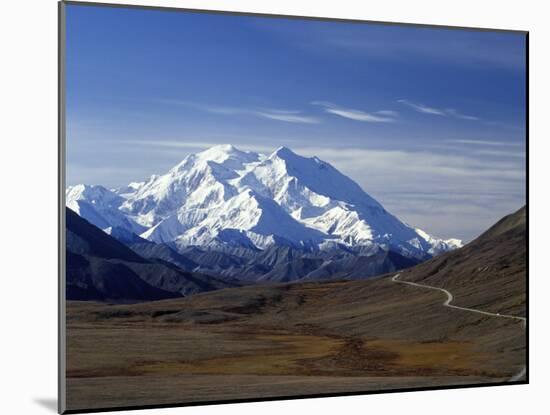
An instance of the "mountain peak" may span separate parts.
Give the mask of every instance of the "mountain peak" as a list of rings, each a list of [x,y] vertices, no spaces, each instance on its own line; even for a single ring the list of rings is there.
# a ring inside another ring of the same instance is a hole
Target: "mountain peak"
[[[118,197],[115,193],[101,185],[79,184],[73,186],[69,186],[66,190],[66,194],[67,200],[72,200],[89,199],[93,200],[106,198],[109,199],[117,199]]]
[[[241,243],[244,235],[259,249],[274,245],[316,246],[321,250],[325,242],[336,242],[348,246],[369,247],[384,246],[409,256],[423,257],[433,249],[444,250],[452,249],[456,243],[441,241],[403,223],[389,213],[354,181],[327,162],[315,157],[305,157],[284,146],[278,148],[269,157],[250,151],[243,151],[229,144],[212,146],[201,152],[188,155],[181,163],[164,175],[153,178],[133,191],[95,192],[78,197],[67,197],[67,206],[103,229],[121,225],[147,239],[174,244],[181,248],[188,245],[214,246],[218,242],[214,237],[223,230],[226,243]],[[226,241],[229,236],[236,237],[235,241]]]
[[[230,144],[223,144],[210,147],[196,154],[200,159],[210,160],[215,161],[222,159],[226,159],[229,157],[245,153]]]
[[[241,152],[241,151],[231,144],[222,144],[218,145],[215,145],[204,151],[211,151],[228,153],[237,152]]]
[[[245,164],[259,161],[260,155],[250,151],[243,151],[230,144],[221,144],[219,145],[215,145],[200,152],[189,154],[178,164],[170,171],[178,174],[186,172],[199,166],[202,168],[212,162],[219,164],[230,169],[238,170],[242,169]]]
[[[273,156],[277,156],[280,158],[284,159],[290,157],[295,157],[298,155],[297,154],[287,147],[283,146],[280,146],[273,154]]]
[[[219,163],[223,163],[229,160],[237,161],[239,163],[247,163],[257,161],[259,157],[259,154],[249,151],[243,151],[230,144],[222,144],[213,146],[195,155],[198,160],[209,161],[213,161]]]

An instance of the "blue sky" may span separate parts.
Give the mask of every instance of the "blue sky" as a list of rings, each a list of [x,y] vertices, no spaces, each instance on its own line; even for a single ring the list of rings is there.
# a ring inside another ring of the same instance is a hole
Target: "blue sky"
[[[166,171],[187,155],[215,144],[231,143],[239,148],[267,153],[284,144],[301,155],[316,155],[345,172],[396,216],[437,236],[470,240],[504,215],[525,204],[525,36],[519,34],[258,17],[71,5],[67,6],[67,184],[90,183],[116,187]]]

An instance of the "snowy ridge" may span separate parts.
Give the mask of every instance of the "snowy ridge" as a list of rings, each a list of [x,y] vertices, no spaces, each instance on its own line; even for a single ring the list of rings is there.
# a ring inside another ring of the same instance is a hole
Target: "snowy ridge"
[[[219,145],[189,156],[164,175],[154,176],[142,183],[132,183],[124,188],[109,190],[101,186],[79,185],[67,188],[67,206],[97,226],[110,232],[119,227],[151,241],[166,243],[180,250],[190,246],[212,247],[229,246],[265,249],[271,246],[286,246],[316,250],[331,249],[336,246],[392,250],[409,257],[422,258],[460,247],[461,241],[438,239],[404,223],[388,212],[356,183],[329,164],[315,157],[307,158],[296,154],[286,147],[281,147],[269,156],[247,151],[242,151],[230,145]]]
[[[146,228],[140,225],[119,209],[125,200],[121,195],[100,185],[80,185],[70,186],[66,190],[66,206],[101,229],[105,230],[109,229],[109,235],[113,229],[119,228],[137,234],[144,232]]]

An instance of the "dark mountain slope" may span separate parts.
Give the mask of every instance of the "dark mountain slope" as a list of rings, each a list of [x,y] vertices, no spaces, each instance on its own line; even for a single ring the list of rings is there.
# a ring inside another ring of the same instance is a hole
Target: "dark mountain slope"
[[[196,263],[202,268],[217,271],[232,267],[241,267],[246,261],[246,260],[237,256],[222,252],[211,250],[205,250],[195,247],[190,247],[182,250],[182,254]]]
[[[183,271],[173,264],[159,260],[150,260],[142,257],[123,244],[88,222],[69,209],[66,209],[67,251],[66,295],[68,300],[86,300],[124,302],[147,301],[178,297],[194,293],[228,287],[235,285],[208,276]]]
[[[107,234],[71,210],[66,207],[67,248],[74,253],[86,254],[92,256],[101,257],[107,259],[115,258],[121,260],[136,262],[147,262],[142,257],[138,255],[121,242]]]
[[[525,316],[527,259],[526,246],[526,210],[524,206],[516,212],[505,217],[476,239],[460,249],[441,255],[402,273],[401,280],[418,282],[447,289],[453,293],[456,305],[477,308],[488,311]]]
[[[129,244],[128,246],[142,257],[150,259],[159,259],[173,264],[186,271],[193,271],[198,265],[196,262],[177,252],[165,244],[158,244],[142,239],[141,241]]]
[[[292,261],[276,264],[271,271],[261,276],[257,281],[262,282],[268,281],[273,282],[292,282],[301,279],[310,272],[317,269],[323,262],[323,260],[318,258],[297,258]]]
[[[67,251],[66,292],[66,300],[124,302],[148,301],[179,297],[180,293],[175,293],[156,288],[140,278],[140,276],[124,263],[96,257],[77,254]]]
[[[233,278],[241,281],[252,282],[291,282],[301,280],[354,279],[363,279],[407,268],[418,264],[419,260],[405,257],[393,251],[378,250],[374,253],[362,253],[338,248],[329,253],[322,251],[273,246],[263,251],[255,252],[247,257],[240,257],[236,255],[214,250],[203,250],[197,247],[190,247],[182,251],[182,256],[199,264],[197,271],[226,278]],[[165,257],[148,252],[146,257],[158,256]],[[172,259],[166,257],[167,261],[178,263]],[[136,249],[141,255],[143,251]]]
[[[392,251],[380,251],[371,255],[348,256],[339,260],[329,261],[314,271],[310,272],[303,280],[350,279],[360,280],[383,274],[400,270],[411,267],[418,264],[418,260],[405,257]]]

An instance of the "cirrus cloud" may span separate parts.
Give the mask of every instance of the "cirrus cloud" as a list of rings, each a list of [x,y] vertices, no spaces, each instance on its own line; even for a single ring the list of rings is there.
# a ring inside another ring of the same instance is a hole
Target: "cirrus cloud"
[[[448,116],[460,119],[469,120],[479,120],[479,117],[464,114],[456,110],[451,108],[443,109],[432,107],[419,103],[412,102],[408,100],[404,99],[400,99],[396,102],[406,105],[418,112],[426,114],[444,116]]]
[[[397,112],[389,110],[381,110],[369,113],[361,110],[345,108],[339,106],[330,102],[322,101],[314,101],[310,104],[324,107],[325,112],[345,118],[357,121],[366,122],[390,123],[391,122],[396,122]]]
[[[238,107],[209,105],[195,103],[186,101],[170,99],[155,100],[164,104],[178,105],[213,114],[226,115],[247,115],[272,120],[291,123],[316,124],[322,122],[319,118],[307,115],[300,111],[295,111],[275,109],[259,109]]]

